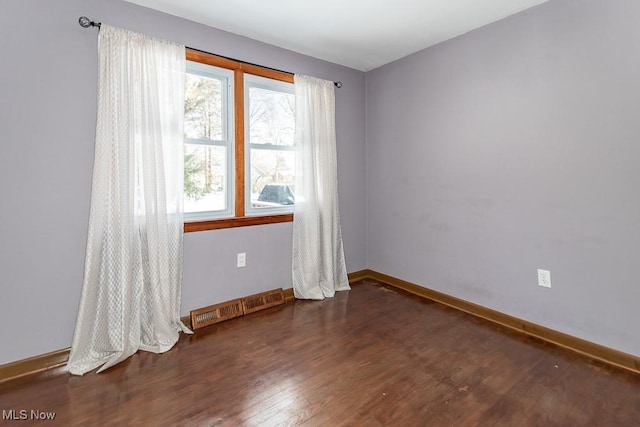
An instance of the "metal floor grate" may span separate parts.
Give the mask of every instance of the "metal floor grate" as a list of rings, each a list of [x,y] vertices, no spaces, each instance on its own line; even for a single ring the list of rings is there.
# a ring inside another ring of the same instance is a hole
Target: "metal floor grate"
[[[244,313],[247,314],[258,311],[285,303],[284,293],[282,289],[277,289],[242,298],[242,302]]]
[[[192,330],[196,330],[210,325],[258,311],[285,303],[284,293],[282,289],[276,289],[264,292],[246,297],[225,302],[194,310],[190,312]]]
[[[241,299],[237,299],[191,311],[191,325],[194,330],[196,330],[219,322],[241,316],[244,314],[242,303]]]

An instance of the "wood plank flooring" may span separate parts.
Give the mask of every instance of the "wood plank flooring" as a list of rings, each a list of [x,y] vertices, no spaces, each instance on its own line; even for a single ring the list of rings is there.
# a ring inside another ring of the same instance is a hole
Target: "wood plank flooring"
[[[640,426],[640,377],[484,321],[371,280],[366,280],[326,301],[298,301],[209,327],[193,336],[183,336],[175,348],[162,356],[141,352],[107,372],[76,377],[57,370],[0,385],[1,425],[26,425],[275,426],[284,425],[327,426]],[[54,421],[14,421],[5,419],[11,413],[19,417],[22,411],[56,412]]]

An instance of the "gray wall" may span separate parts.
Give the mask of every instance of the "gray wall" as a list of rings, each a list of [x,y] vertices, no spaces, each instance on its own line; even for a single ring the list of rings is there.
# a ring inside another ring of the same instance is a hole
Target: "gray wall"
[[[348,271],[371,268],[586,339],[640,356],[640,341],[634,330],[640,322],[640,293],[635,267],[640,264],[640,168],[635,167],[640,153],[640,85],[636,83],[640,70],[640,4],[633,0],[556,0],[370,72],[365,74],[116,0],[0,0],[0,292],[0,364],[70,346],[81,286],[88,219],[96,104],[96,30],[83,30],[76,22],[80,15],[224,55],[277,68],[345,82],[337,94],[337,119],[340,196]],[[276,287],[290,287],[290,223],[186,234],[182,311]],[[553,289],[536,286],[536,268],[551,269]],[[243,269],[235,269],[235,253],[246,250],[249,264]]]
[[[428,49],[366,74],[367,184],[368,192],[367,267],[628,353],[639,355],[640,293],[640,83],[640,2],[633,0],[553,0],[541,6]],[[551,270],[552,289],[537,286],[536,268]]]
[[[365,268],[365,225],[363,220],[365,203],[364,73],[318,60],[116,0],[0,0],[0,279],[0,364],[68,347],[71,343],[82,281],[89,208],[95,127],[97,63],[97,31],[82,29],[76,21],[82,15],[113,25],[149,34],[200,49],[267,66],[344,82],[344,87],[337,92],[338,169],[345,250],[349,272]],[[183,299],[181,312],[237,297],[278,287],[290,287],[291,223],[185,234]],[[247,268],[235,269],[235,253],[247,252]]]

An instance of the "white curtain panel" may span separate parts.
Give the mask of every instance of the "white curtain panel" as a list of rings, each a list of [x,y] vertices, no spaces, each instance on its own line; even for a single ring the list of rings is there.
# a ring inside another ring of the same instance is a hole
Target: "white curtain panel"
[[[101,25],[98,44],[99,66],[98,108],[91,204],[83,288],[72,346],[67,368],[73,374],[81,375],[98,367],[100,372],[124,360],[140,349],[158,353],[168,351],[177,342],[180,331],[190,333],[180,320],[183,238],[183,120],[185,69],[185,47],[153,39],[147,36],[108,26]]]
[[[295,202],[293,228],[293,242],[292,271],[294,295],[300,299],[322,299],[333,296],[336,291],[349,290],[343,247],[338,200],[337,164],[335,124],[335,88],[333,82],[302,75],[295,75],[295,83],[296,129],[295,133],[296,155],[296,171]]]

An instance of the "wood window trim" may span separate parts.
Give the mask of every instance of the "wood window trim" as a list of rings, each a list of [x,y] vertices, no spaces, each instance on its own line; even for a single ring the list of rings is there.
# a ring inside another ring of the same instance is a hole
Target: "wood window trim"
[[[245,216],[245,147],[244,140],[245,136],[244,121],[244,77],[245,73],[294,84],[294,76],[287,73],[210,54],[186,48],[186,60],[233,70],[234,74],[235,160],[235,169],[234,173],[235,185],[235,212],[234,217],[220,219],[190,222],[184,222],[184,233],[229,228],[288,222],[293,221],[293,214],[276,214],[256,216]]]
[[[229,218],[194,222],[188,222],[184,223],[184,233],[210,230],[231,228],[249,226],[287,222],[293,222],[293,214],[288,214],[282,214],[262,216],[255,216],[233,217]]]
[[[246,73],[281,81],[289,83],[294,83],[294,75],[284,72],[238,61],[223,57],[203,52],[190,49],[186,49],[186,59],[192,61],[227,69],[234,70],[240,70]]]

